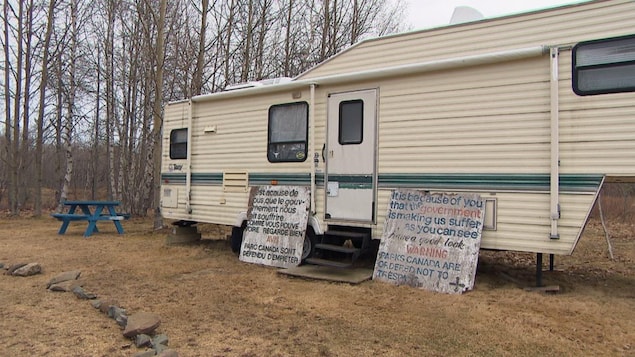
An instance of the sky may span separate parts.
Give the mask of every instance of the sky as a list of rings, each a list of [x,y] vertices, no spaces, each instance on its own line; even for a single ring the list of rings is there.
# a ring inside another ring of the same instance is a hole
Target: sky
[[[449,24],[451,18],[455,8],[459,6],[468,6],[480,12],[485,18],[489,18],[559,6],[563,5],[584,2],[581,0],[405,0],[408,5],[407,14],[407,21],[413,26],[413,30],[441,26]]]

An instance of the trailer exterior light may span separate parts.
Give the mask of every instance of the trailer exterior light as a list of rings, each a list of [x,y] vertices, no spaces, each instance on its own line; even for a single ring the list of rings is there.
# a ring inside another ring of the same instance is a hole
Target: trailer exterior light
[[[572,77],[573,91],[580,96],[635,91],[635,34],[626,36],[581,42],[573,47]]]
[[[271,185],[276,186],[274,185],[278,185],[278,180],[271,180]]]

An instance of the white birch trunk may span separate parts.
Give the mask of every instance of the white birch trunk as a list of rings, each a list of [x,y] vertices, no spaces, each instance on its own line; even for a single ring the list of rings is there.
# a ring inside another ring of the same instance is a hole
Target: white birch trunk
[[[63,204],[67,199],[72,177],[73,169],[72,140],[73,134],[74,110],[76,90],[75,76],[76,66],[78,38],[77,21],[77,2],[73,0],[70,5],[71,11],[71,31],[70,54],[69,79],[67,101],[67,117],[64,124],[64,137],[66,164],[66,170],[60,195],[60,200],[56,211],[61,212],[63,208]]]

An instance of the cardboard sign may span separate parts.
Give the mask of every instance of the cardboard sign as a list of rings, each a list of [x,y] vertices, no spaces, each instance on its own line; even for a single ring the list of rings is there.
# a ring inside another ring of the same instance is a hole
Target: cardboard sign
[[[446,293],[461,293],[473,288],[482,232],[484,211],[484,201],[476,194],[449,194],[410,190],[394,190],[388,207],[383,234],[375,266],[373,278],[399,285],[407,285],[422,289]]]
[[[286,186],[260,186],[251,188],[248,211],[248,220],[241,248],[240,259],[242,261],[286,268],[298,266],[301,260],[304,238],[308,217],[308,207],[310,200],[310,192],[308,187]]]

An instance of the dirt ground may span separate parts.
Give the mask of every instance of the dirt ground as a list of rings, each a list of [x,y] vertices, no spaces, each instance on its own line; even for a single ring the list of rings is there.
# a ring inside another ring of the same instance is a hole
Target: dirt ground
[[[168,230],[152,231],[150,220],[131,220],[123,222],[126,233],[120,237],[111,224],[100,224],[100,232],[87,239],[82,237],[85,223],[72,223],[66,235],[57,236],[58,222],[50,218],[4,218],[0,219],[0,262],[6,266],[22,262],[39,262],[43,268],[43,274],[27,277],[0,275],[0,356],[131,356],[140,351],[125,337],[116,323],[73,294],[46,291],[46,284],[54,276],[64,271],[80,270],[84,289],[103,298],[113,298],[131,314],[140,311],[157,313],[163,322],[156,332],[168,334],[170,347],[178,351],[179,356],[579,356],[635,356],[635,226],[630,224],[610,224],[615,260],[610,261],[601,225],[591,221],[573,256],[556,257],[554,272],[544,272],[544,285],[559,285],[560,293],[550,294],[526,291],[522,288],[535,283],[535,255],[481,251],[474,290],[461,295],[447,295],[371,281],[356,285],[301,279],[278,274],[277,269],[240,262],[232,252],[224,234],[209,226],[202,226],[203,239],[200,243],[181,246],[166,246]]]

